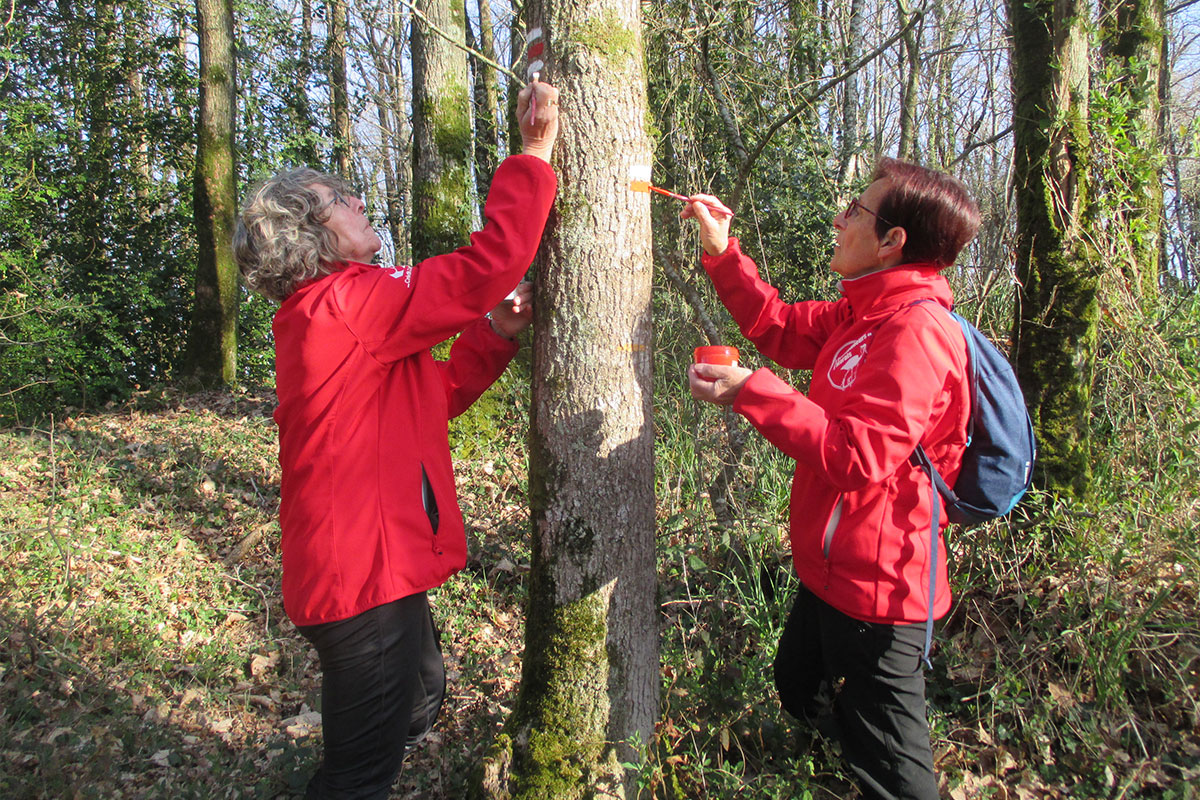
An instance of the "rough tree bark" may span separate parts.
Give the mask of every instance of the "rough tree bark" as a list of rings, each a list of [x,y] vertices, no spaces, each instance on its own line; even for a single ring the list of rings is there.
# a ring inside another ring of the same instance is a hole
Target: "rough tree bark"
[[[1088,4],[1083,0],[1009,0],[1008,6],[1013,38],[1012,62],[1014,97],[1014,185],[1017,209],[1016,266],[1020,286],[1013,333],[1015,365],[1039,439],[1038,472],[1042,486],[1083,497],[1088,494],[1093,477],[1088,438],[1092,380],[1098,336],[1098,264],[1088,238]]]
[[[238,271],[232,254],[232,237],[237,206],[234,137],[236,75],[232,0],[196,0],[199,40],[199,119],[197,152],[194,176],[194,217],[197,230],[198,248],[193,310],[184,361],[186,375],[205,386],[232,385],[236,382]]]
[[[639,4],[634,0],[595,0],[587,5],[535,0],[525,10],[547,34],[546,78],[562,91],[563,126],[555,162],[561,185],[536,268],[530,496],[533,533],[531,581],[521,688],[514,712],[484,765],[483,795],[490,798],[541,798],[624,797],[626,776],[619,762],[639,757],[630,744],[649,744],[658,712],[659,672],[654,537],[650,199],[628,191],[630,167],[652,163],[645,125],[647,103]]]
[[[467,244],[472,227],[470,175],[471,143],[471,97],[465,52],[415,20],[412,27],[413,109],[413,219],[411,227],[411,242],[414,262]],[[416,6],[432,24],[465,47],[466,19],[462,0],[419,0]]]

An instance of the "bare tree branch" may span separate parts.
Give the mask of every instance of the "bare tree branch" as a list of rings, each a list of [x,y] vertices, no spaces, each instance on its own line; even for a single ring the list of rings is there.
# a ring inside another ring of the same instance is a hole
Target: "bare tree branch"
[[[834,88],[885,52],[900,39],[924,17],[924,9],[915,11],[903,27],[874,50],[864,56],[840,74],[824,82],[771,125],[750,154],[741,164],[729,204],[730,208],[736,211],[746,187],[750,173],[755,163],[778,130],[796,118],[827,92]]]
[[[457,41],[431,21],[412,3],[407,0],[398,0],[401,4],[408,8],[422,24],[455,47],[475,57],[484,63],[496,69],[503,74],[523,86],[528,84],[514,72],[486,56],[482,53]]]
[[[684,279],[680,271],[670,256],[664,253],[655,239],[652,248],[654,259],[659,265],[670,282],[682,296],[694,313],[710,344],[715,345],[723,344],[718,325],[707,311],[703,300],[698,291]]]
[[[999,141],[1013,132],[1013,126],[1010,125],[989,138],[967,144],[956,158],[951,161],[946,167],[948,169],[952,168],[965,159],[967,155],[976,149],[990,145]]]
[[[1184,0],[1184,1],[1166,10],[1166,15],[1172,15],[1200,2],[1200,0]]]

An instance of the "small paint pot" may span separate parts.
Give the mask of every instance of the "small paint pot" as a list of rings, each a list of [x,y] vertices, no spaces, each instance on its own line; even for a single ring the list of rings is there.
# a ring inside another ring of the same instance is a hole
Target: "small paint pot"
[[[739,353],[736,347],[720,345],[722,346],[705,346],[694,348],[694,363],[712,364],[734,366],[738,366]]]

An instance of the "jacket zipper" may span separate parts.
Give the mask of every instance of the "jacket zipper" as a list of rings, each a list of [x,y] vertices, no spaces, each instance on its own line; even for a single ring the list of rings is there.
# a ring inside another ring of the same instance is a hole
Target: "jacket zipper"
[[[840,495],[825,528],[822,547],[824,560],[823,569],[823,578],[824,588],[828,590],[831,561],[830,556],[831,546],[835,531],[840,521],[844,498]]]
[[[436,498],[423,463],[421,463],[421,498],[423,508],[430,522],[433,535],[433,551],[438,555],[443,554],[437,537],[440,518]]]

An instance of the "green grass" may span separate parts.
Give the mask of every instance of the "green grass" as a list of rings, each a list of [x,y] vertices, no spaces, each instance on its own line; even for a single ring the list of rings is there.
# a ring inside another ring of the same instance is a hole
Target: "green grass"
[[[98,413],[66,415],[36,427],[0,431],[0,797],[284,797],[298,795],[316,762],[318,740],[296,718],[320,705],[316,659],[283,614],[279,594],[276,449],[269,394],[148,395]],[[956,604],[940,628],[930,682],[930,717],[944,795],[955,797],[1190,798],[1200,777],[1200,519],[1195,386],[1168,368],[1149,375],[1132,359],[1126,375],[1109,375],[1100,495],[1085,507],[1037,494],[1008,520],[950,536]],[[682,334],[656,349],[656,472],[659,593],[662,611],[662,717],[637,769],[643,798],[847,798],[856,796],[835,742],[812,737],[779,710],[770,677],[774,647],[796,588],[785,534],[791,463],[753,434],[731,466],[729,521],[718,524],[707,492],[729,457],[727,419],[687,398],[683,375],[691,345]],[[521,666],[523,604],[529,561],[525,428],[527,364],[505,379],[452,431],[471,552],[466,570],[432,594],[451,684],[445,713],[394,789],[396,798],[461,798],[472,768],[513,707]],[[1195,337],[1166,329],[1171,352],[1193,352]],[[1139,405],[1127,398],[1135,380],[1158,388]]]

